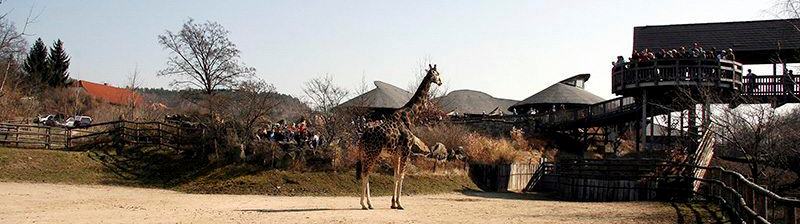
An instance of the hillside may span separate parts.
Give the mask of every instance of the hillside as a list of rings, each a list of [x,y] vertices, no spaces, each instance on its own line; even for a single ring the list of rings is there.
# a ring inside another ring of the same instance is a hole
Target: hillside
[[[186,90],[171,90],[160,88],[143,88],[138,90],[144,97],[146,102],[151,103],[160,103],[170,108],[177,109],[188,106],[192,103],[188,100],[190,94],[193,94],[192,91]],[[309,114],[312,110],[307,105],[297,98],[287,94],[277,93],[270,93],[278,102],[276,107],[270,112],[270,117],[275,120],[280,120],[284,119],[289,120],[296,120],[305,115]]]
[[[310,196],[356,196],[359,183],[355,179],[354,172],[304,172],[269,170],[250,165],[230,165],[222,167],[209,167],[191,170],[196,172],[187,172],[177,168],[169,170],[140,167],[135,170],[127,170],[124,164],[110,162],[107,152],[92,151],[88,152],[70,152],[46,150],[0,148],[0,181],[114,185],[170,189],[190,193],[243,194],[255,194],[293,196],[299,195]],[[466,188],[477,189],[465,175],[408,175],[405,181],[404,192],[411,194],[425,194],[446,193],[462,190]],[[393,184],[391,175],[374,174],[371,178],[371,187],[373,195],[390,195]],[[149,166],[159,166],[154,163]]]

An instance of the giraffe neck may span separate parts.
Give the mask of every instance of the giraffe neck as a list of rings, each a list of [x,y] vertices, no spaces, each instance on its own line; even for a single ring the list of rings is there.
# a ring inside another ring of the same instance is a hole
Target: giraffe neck
[[[432,76],[430,72],[423,78],[422,82],[410,100],[402,107],[398,110],[405,111],[412,110],[427,103],[432,82]]]

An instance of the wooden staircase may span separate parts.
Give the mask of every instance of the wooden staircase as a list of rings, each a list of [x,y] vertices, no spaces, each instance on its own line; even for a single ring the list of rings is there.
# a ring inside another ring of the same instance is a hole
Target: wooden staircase
[[[714,155],[715,140],[713,132],[710,125],[704,132],[698,144],[697,149],[692,156],[689,161],[692,165],[700,167],[707,167],[709,166]],[[707,169],[694,168],[693,172],[693,176],[698,179],[701,179],[705,177]],[[699,189],[701,182],[696,180],[693,185],[694,191],[696,191]]]

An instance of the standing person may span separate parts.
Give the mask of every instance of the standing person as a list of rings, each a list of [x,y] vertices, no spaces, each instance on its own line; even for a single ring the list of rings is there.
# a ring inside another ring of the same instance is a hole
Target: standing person
[[[730,48],[729,47],[724,57],[724,59],[728,60],[735,61],[735,56],[732,49]]]
[[[751,68],[746,71],[748,72],[746,76],[747,78],[748,83],[747,84],[747,93],[752,94],[757,87],[756,84],[756,76],[753,72],[752,74]]]
[[[693,58],[699,58],[701,57],[701,53],[702,49],[699,45],[698,43],[694,43],[690,53],[690,57]]]
[[[617,61],[612,63],[614,67],[615,70],[620,68],[625,65],[625,60],[623,56],[617,56]]]
[[[689,53],[687,49],[685,48],[687,47],[682,46],[680,49],[679,53],[679,57],[683,59],[685,58],[689,58]]]
[[[640,62],[641,60],[640,55],[638,51],[634,49],[632,52],[630,60],[632,62]]]

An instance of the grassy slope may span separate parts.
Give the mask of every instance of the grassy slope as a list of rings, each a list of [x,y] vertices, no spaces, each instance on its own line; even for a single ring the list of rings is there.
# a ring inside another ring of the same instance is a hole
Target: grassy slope
[[[255,194],[282,195],[326,195],[330,196],[349,195],[357,195],[357,182],[354,177],[354,172],[339,173],[327,172],[299,172],[264,170],[248,165],[235,165],[214,169],[176,184],[158,184],[151,181],[127,177],[129,175],[118,175],[102,163],[92,158],[88,152],[70,152],[41,150],[0,148],[0,181],[14,181],[83,184],[103,184],[145,187],[164,187],[190,193]],[[464,188],[476,188],[466,176],[424,176],[407,176],[404,186],[404,192],[411,194],[428,194],[458,191]],[[385,175],[373,175],[371,179],[371,189],[374,195],[389,195],[392,189],[392,177]]]

